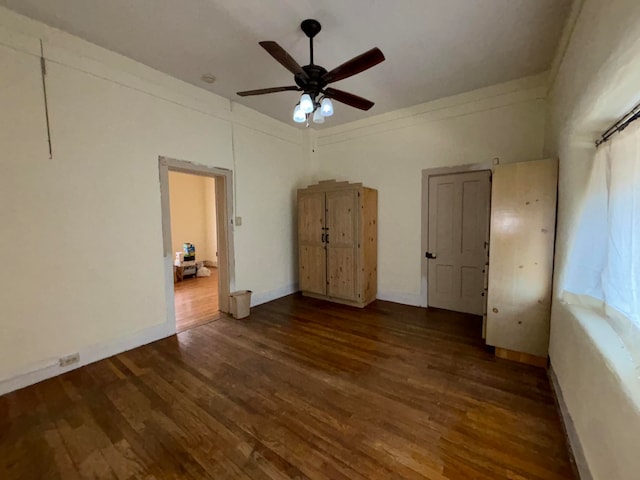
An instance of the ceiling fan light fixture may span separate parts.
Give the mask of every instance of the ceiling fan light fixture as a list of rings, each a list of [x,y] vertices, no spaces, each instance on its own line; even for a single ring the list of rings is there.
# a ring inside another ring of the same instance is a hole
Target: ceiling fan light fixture
[[[306,93],[304,93],[300,98],[300,102],[299,104],[301,109],[305,114],[312,113],[314,110],[314,103],[310,95]]]
[[[320,108],[318,108],[314,111],[313,118],[313,122],[317,124],[321,124],[325,121],[324,117],[321,113]]]
[[[322,116],[326,117],[328,116],[332,116],[334,112],[333,107],[333,105],[330,99],[325,97],[322,101],[319,109]]]
[[[306,115],[302,110],[300,104],[297,104],[294,109],[293,114],[293,120],[297,123],[302,123],[306,121]]]

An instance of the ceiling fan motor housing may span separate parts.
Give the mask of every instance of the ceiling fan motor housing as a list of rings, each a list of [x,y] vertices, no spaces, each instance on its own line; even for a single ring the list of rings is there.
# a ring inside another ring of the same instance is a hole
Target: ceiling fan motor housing
[[[301,67],[307,75],[308,79],[304,78],[302,75],[298,74],[294,76],[296,84],[306,92],[313,96],[318,96],[327,84],[322,78],[327,71],[326,69],[318,65],[311,64]]]

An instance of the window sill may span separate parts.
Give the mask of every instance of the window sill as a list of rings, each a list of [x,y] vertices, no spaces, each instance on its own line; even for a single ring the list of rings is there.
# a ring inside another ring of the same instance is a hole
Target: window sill
[[[585,331],[593,344],[603,357],[609,370],[618,378],[621,387],[633,402],[638,411],[640,411],[640,358],[637,351],[632,351],[628,348],[623,339],[612,326],[611,322],[601,309],[587,303],[577,304],[567,302],[564,298],[560,302],[561,308],[565,309]],[[640,351],[640,345],[637,346]]]

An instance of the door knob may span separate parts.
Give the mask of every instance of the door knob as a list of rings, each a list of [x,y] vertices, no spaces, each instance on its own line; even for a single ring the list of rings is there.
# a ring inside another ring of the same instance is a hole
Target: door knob
[[[429,259],[435,259],[436,257],[436,255],[430,252],[426,252],[425,255],[426,258]]]

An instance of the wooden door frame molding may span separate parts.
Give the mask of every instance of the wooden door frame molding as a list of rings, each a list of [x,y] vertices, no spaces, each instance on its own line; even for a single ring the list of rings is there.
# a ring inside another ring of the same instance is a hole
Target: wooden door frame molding
[[[165,269],[165,289],[167,308],[167,322],[172,322],[175,326],[175,314],[173,274],[173,259],[171,229],[169,186],[169,171],[215,178],[215,190],[218,251],[218,280],[219,311],[229,314],[229,295],[235,286],[234,232],[232,221],[233,217],[233,174],[231,170],[218,167],[212,167],[181,160],[160,156],[158,161],[159,167],[163,243],[163,253]]]
[[[429,228],[428,230],[429,212],[429,181],[430,177],[490,170],[493,174],[493,165],[491,161],[486,162],[447,167],[437,167],[422,170],[421,201],[421,280],[420,307],[428,307],[428,261],[425,257],[425,254],[428,250]]]

